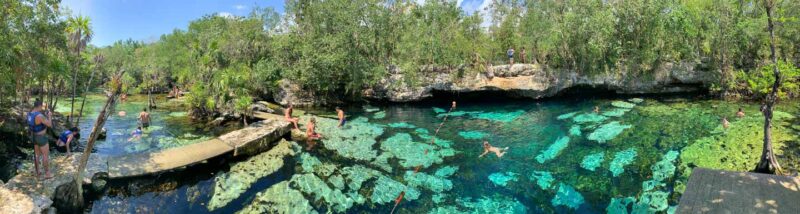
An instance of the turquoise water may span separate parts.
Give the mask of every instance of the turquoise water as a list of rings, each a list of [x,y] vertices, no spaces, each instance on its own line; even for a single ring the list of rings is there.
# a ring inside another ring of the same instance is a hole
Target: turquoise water
[[[226,167],[194,173],[193,179],[164,182],[160,189],[151,191],[131,190],[113,192],[93,202],[92,213],[137,212],[229,213],[243,210],[260,197],[259,192],[282,192],[269,198],[291,198],[292,204],[262,203],[256,207],[272,207],[278,210],[304,210],[305,200],[317,212],[386,213],[391,211],[397,194],[405,189],[405,197],[396,209],[398,213],[620,213],[626,210],[638,213],[671,212],[681,195],[674,189],[686,179],[680,178],[679,155],[685,147],[721,128],[719,119],[725,115],[734,123],[733,113],[740,107],[751,113],[748,117],[758,117],[756,105],[720,101],[677,98],[640,99],[614,99],[526,101],[495,103],[460,103],[459,108],[451,112],[432,145],[430,140],[446,113],[449,103],[439,105],[421,104],[349,108],[350,120],[343,130],[336,129],[332,119],[319,118],[319,132],[328,138],[314,144],[298,142],[298,152],[294,157],[285,159],[284,166],[271,175],[251,181],[243,181]],[[234,200],[209,210],[209,203],[222,184],[243,189],[233,194]],[[481,158],[483,139],[500,148],[509,148],[501,159],[491,153]],[[238,162],[233,167],[247,167],[248,162]],[[600,113],[591,113],[594,106],[600,107]],[[795,114],[795,109],[780,109]],[[260,170],[264,166],[251,166]],[[419,166],[419,173],[413,172]]]
[[[119,102],[113,112],[107,120],[104,126],[107,130],[107,138],[103,140],[98,140],[95,146],[96,152],[100,154],[115,155],[153,151],[185,145],[202,141],[219,134],[224,129],[207,129],[201,124],[194,124],[186,113],[187,108],[178,100],[168,100],[162,96],[157,97],[158,108],[151,111],[151,126],[145,130],[141,140],[129,141],[131,134],[139,124],[138,115],[147,105],[147,97],[140,95],[131,95],[126,102]],[[96,119],[106,100],[104,96],[98,95],[90,95],[87,99],[84,113],[79,126],[81,133],[81,144],[84,144],[90,133]],[[70,113],[70,103],[68,99],[61,99],[57,105],[56,111],[62,113]],[[81,100],[77,98],[75,110],[77,116]],[[120,116],[119,112],[125,112],[124,116]]]

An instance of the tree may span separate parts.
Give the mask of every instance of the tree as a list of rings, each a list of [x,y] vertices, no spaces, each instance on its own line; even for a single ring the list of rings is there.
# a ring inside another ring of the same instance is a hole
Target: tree
[[[73,81],[70,114],[68,118],[68,124],[78,125],[71,122],[74,117],[74,105],[77,91],[78,81],[77,83],[78,73],[82,59],[81,54],[87,46],[93,35],[90,25],[90,21],[89,17],[81,16],[75,16],[69,18],[67,21],[68,24],[66,30],[68,34],[71,51],[76,59],[73,66],[73,73],[72,77]]]
[[[775,77],[771,92],[767,96],[765,99],[765,103],[762,107],[762,111],[765,119],[764,128],[764,139],[761,158],[754,171],[762,173],[775,174],[781,174],[782,170],[776,158],[772,147],[771,136],[772,119],[773,115],[774,105],[777,99],[777,92],[779,89],[781,82],[781,75],[778,64],[775,48],[774,28],[773,19],[773,8],[775,4],[773,0],[764,0],[764,4],[767,14],[767,26],[770,36],[770,52],[773,65],[773,73]]]

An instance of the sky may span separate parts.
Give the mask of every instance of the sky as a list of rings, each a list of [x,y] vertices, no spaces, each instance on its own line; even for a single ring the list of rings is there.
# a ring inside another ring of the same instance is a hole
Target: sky
[[[245,16],[255,7],[270,7],[282,14],[284,10],[284,0],[62,0],[61,6],[70,9],[73,15],[81,15],[90,17],[94,34],[91,44],[102,47],[110,45],[119,40],[131,39],[148,42],[156,41],[161,35],[170,33],[175,29],[186,29],[191,21],[212,14]],[[457,0],[458,5],[469,14],[486,6],[490,0]],[[421,3],[426,0],[415,0]]]

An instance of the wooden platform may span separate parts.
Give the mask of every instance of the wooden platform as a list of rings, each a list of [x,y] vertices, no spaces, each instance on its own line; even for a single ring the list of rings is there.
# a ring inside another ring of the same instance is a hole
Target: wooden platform
[[[680,200],[677,213],[800,213],[800,179],[794,177],[742,172],[734,172],[699,168],[695,168],[692,173],[688,182],[686,190]]]
[[[198,143],[151,153],[140,153],[120,156],[108,159],[108,169],[109,177],[113,179],[117,178],[134,177],[168,171],[193,164],[202,162],[211,158],[233,151],[250,143],[262,140],[272,141],[276,140],[289,132],[289,123],[285,121],[273,120],[264,120],[243,128],[210,140]]]

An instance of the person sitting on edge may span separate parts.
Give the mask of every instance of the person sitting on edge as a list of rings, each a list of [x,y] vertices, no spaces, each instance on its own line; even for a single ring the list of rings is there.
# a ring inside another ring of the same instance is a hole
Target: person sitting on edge
[[[483,144],[484,152],[478,157],[480,158],[484,156],[490,152],[494,152],[498,158],[501,158],[506,152],[509,148],[510,147],[506,147],[502,149],[495,147],[489,144],[488,141],[484,141]]]
[[[315,131],[316,120],[313,116],[311,119],[310,117],[309,124],[308,123],[307,126],[306,134],[309,140],[314,140],[322,138],[322,135],[321,135]]]
[[[339,107],[337,107],[339,106],[335,107],[337,114],[339,120],[338,127],[341,127],[345,125],[347,121],[344,114],[343,110]]]
[[[61,133],[56,143],[56,149],[60,152],[66,153],[67,157],[71,155],[71,143],[76,141],[81,138],[80,137],[79,129],[77,127],[73,127],[68,130]]]
[[[287,107],[284,111],[285,119],[290,122],[293,123],[295,129],[299,129],[298,125],[299,119],[297,118],[293,118],[292,116],[293,110],[293,106],[290,102]]]
[[[721,121],[721,122],[723,126],[723,128],[727,129],[728,128],[730,124],[726,117],[723,117]]]
[[[745,115],[745,113],[744,113],[742,108],[739,108],[738,113],[737,111],[736,116],[739,118],[743,118]]]
[[[128,142],[130,142],[134,140],[141,140],[141,138],[143,134],[142,127],[140,126],[131,133],[132,137],[128,139]]]
[[[127,94],[122,94],[120,98],[122,102],[126,102],[127,100]]]
[[[27,121],[34,146],[34,159],[36,175],[37,179],[40,175],[38,163],[41,163],[45,172],[45,179],[49,179],[53,177],[49,168],[49,150],[47,132],[48,127],[52,128],[52,123],[49,110],[44,106],[42,101],[36,98],[32,111],[27,114]]]

